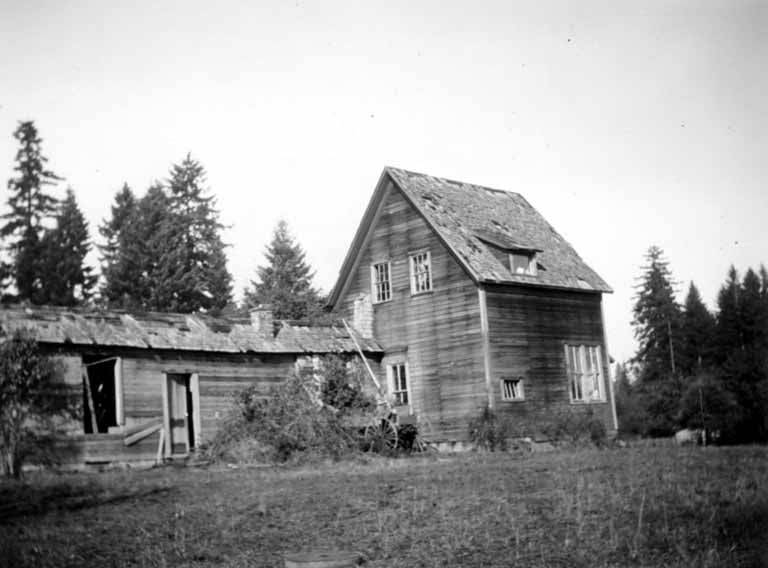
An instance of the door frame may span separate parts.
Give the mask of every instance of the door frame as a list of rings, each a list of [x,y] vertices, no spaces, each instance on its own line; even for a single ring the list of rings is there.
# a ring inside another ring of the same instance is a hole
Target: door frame
[[[164,372],[162,383],[163,420],[164,436],[164,454],[165,458],[188,456],[191,450],[198,447],[200,442],[200,408],[199,385],[199,377],[197,373],[173,370]],[[187,421],[184,430],[186,434],[186,452],[173,454],[173,440],[171,426],[171,408],[172,396],[170,386],[172,380],[171,375],[188,375],[187,385],[184,392],[185,404],[187,400],[187,392],[191,393],[192,409],[187,408],[186,421],[192,416],[193,440],[189,440],[189,425]]]

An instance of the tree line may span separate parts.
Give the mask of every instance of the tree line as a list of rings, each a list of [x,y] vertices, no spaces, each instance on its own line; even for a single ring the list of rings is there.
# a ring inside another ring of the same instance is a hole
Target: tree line
[[[189,154],[180,162],[172,165],[166,179],[151,184],[141,196],[125,183],[115,194],[110,213],[97,228],[103,242],[97,245],[101,263],[100,275],[87,264],[86,258],[93,246],[87,222],[78,204],[75,191],[68,186],[62,199],[57,198],[52,190],[65,180],[49,169],[42,147],[42,140],[33,121],[21,121],[13,134],[18,143],[13,177],[8,180],[7,208],[0,231],[5,258],[0,267],[0,284],[3,301],[71,307],[99,307],[143,311],[237,313],[259,304],[271,304],[277,319],[319,318],[324,303],[320,293],[313,285],[314,272],[307,262],[305,252],[292,236],[285,221],[279,222],[266,249],[267,265],[257,267],[256,276],[244,292],[244,301],[237,305],[233,300],[232,277],[227,267],[226,246],[221,236],[224,226],[220,221],[215,199],[206,183],[206,173],[203,165]]]
[[[662,250],[654,246],[647,251],[645,266],[636,289],[633,324],[639,349],[628,366],[620,365],[617,377],[616,402],[621,432],[632,434],[665,437],[681,427],[701,428],[723,443],[768,441],[768,272],[763,265],[757,270],[750,268],[741,277],[732,266],[717,295],[717,308],[714,313],[707,309],[695,284],[691,282],[682,306],[675,299],[675,283]]]

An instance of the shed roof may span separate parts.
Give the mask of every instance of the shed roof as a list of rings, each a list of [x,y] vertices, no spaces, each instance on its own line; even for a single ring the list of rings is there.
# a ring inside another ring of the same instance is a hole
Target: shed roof
[[[356,348],[352,337],[342,326],[300,326],[281,321],[276,334],[268,335],[258,332],[246,317],[215,317],[204,314],[153,313],[131,313],[119,311],[80,310],[45,306],[28,307],[22,306],[1,306],[0,311],[0,332],[10,334],[21,328],[30,329],[40,343],[87,346],[104,346],[153,350],[195,351],[225,353],[315,353],[354,352]],[[355,338],[364,352],[380,352],[381,348],[376,342],[356,334]]]
[[[586,264],[570,244],[520,194],[432,176],[386,166],[342,268],[339,279],[330,299],[332,304],[337,301],[386,191],[390,188],[400,191],[437,234],[457,260],[476,283],[518,284],[597,292],[613,292],[607,283]],[[539,269],[536,276],[513,273],[508,263],[504,263],[491,251],[494,245],[505,250],[524,250],[535,252]]]

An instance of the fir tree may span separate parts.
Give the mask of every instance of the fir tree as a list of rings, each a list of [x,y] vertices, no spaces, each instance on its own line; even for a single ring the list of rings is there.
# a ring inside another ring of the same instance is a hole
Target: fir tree
[[[125,231],[129,223],[136,212],[137,204],[137,198],[126,182],[115,196],[114,203],[111,207],[111,218],[103,221],[99,228],[99,232],[104,240],[104,244],[98,247],[101,253],[102,261],[102,272],[105,273],[118,263],[121,242],[125,237]]]
[[[684,309],[682,319],[682,342],[678,364],[681,374],[685,376],[692,376],[711,364],[711,345],[715,324],[715,320],[702,301],[699,291],[693,282],[691,282],[684,304]]]
[[[257,268],[258,281],[251,281],[251,288],[245,290],[245,303],[248,308],[261,304],[271,304],[275,319],[284,319],[295,320],[316,318],[321,312],[321,297],[312,284],[314,273],[306,261],[305,253],[289,232],[287,222],[280,220],[274,232],[265,254],[268,265]]]
[[[168,213],[155,242],[160,256],[156,271],[152,302],[155,309],[182,312],[223,309],[231,300],[231,276],[226,266],[225,246],[220,235],[223,226],[219,221],[213,197],[206,195],[204,167],[188,154],[181,164],[173,165],[168,182]]]
[[[76,306],[90,299],[97,278],[92,273],[92,268],[86,265],[85,260],[90,248],[87,221],[78,206],[74,193],[70,187],[67,191],[56,220],[56,227],[46,232],[42,240],[40,261],[46,275],[40,292],[39,303],[66,306]]]
[[[675,299],[672,278],[668,265],[660,248],[651,246],[646,256],[647,263],[637,289],[633,323],[639,347],[635,360],[640,365],[640,374],[638,386],[638,396],[647,418],[644,433],[652,435],[668,435],[674,430],[680,395],[680,384],[677,366],[681,343],[681,310]]]
[[[161,233],[169,215],[169,200],[161,184],[157,183],[150,187],[144,196],[136,201],[125,187],[115,198],[115,204],[112,209],[112,218],[102,224],[102,233],[107,239],[107,244],[102,251],[104,262],[104,285],[102,289],[102,295],[108,306],[136,310],[158,310],[155,300],[155,289],[158,279],[158,268],[162,261]]]
[[[39,261],[41,254],[41,242],[44,229],[43,222],[56,213],[57,200],[45,191],[45,186],[52,186],[62,179],[46,167],[47,159],[42,153],[41,146],[42,142],[33,121],[22,121],[13,134],[20,146],[16,156],[16,164],[14,168],[18,175],[8,180],[9,197],[7,201],[10,211],[2,216],[6,221],[0,229],[0,237],[12,239],[9,247],[11,262],[10,266],[5,266],[2,271],[4,276],[12,275],[16,289],[16,299],[35,301],[39,296],[43,286],[44,273]]]
[[[740,306],[741,288],[736,268],[731,265],[726,282],[720,289],[717,300],[718,308],[716,327],[715,355],[718,363],[723,364],[734,352],[743,349],[742,327],[740,320]]]

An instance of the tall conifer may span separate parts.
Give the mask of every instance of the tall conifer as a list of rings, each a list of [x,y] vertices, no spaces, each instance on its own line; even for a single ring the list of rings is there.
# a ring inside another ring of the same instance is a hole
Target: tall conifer
[[[63,201],[56,219],[56,227],[46,232],[42,240],[40,264],[45,271],[42,288],[40,292],[39,303],[66,306],[77,306],[89,300],[96,282],[96,277],[92,272],[92,268],[86,264],[86,257],[90,249],[90,245],[87,222],[77,203],[73,190],[69,188]]]
[[[39,298],[43,285],[44,274],[40,262],[42,252],[41,245],[44,228],[44,221],[51,218],[56,212],[57,200],[45,191],[47,186],[53,186],[62,179],[46,167],[47,159],[42,153],[42,141],[35,126],[32,121],[21,121],[13,135],[19,144],[14,170],[17,175],[7,181],[10,194],[7,201],[10,211],[2,216],[6,223],[0,229],[0,236],[11,241],[8,247],[11,259],[10,265],[5,266],[2,272],[7,276],[11,276],[16,289],[15,299],[34,301]]]
[[[245,303],[249,308],[259,304],[268,304],[272,306],[275,318],[292,320],[315,319],[321,311],[321,299],[319,293],[312,284],[314,274],[306,259],[304,250],[294,239],[290,233],[286,221],[280,220],[274,231],[272,239],[266,250],[265,256],[268,264],[257,268],[258,281],[251,281],[251,287],[245,291]]]

